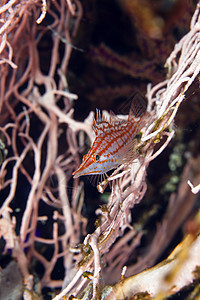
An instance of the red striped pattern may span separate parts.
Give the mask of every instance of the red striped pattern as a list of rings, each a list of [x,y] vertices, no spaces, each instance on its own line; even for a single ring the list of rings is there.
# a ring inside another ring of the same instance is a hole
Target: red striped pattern
[[[126,121],[117,119],[117,117],[111,118],[108,120],[101,116],[99,111],[97,111],[96,120],[94,120],[94,129],[96,137],[91,148],[88,153],[84,155],[83,160],[81,164],[77,170],[73,174],[75,179],[76,178],[83,175],[96,174],[102,174],[118,166],[123,163],[126,159],[126,157],[130,157],[130,152],[134,152],[135,137],[142,127],[141,121],[130,118]]]

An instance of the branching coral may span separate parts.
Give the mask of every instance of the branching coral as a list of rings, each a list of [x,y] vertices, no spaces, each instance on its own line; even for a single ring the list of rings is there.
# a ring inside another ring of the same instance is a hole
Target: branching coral
[[[85,130],[88,135],[92,131],[88,124],[84,124],[73,121],[72,117],[73,111],[71,103],[77,96],[69,92],[65,76],[69,59],[72,49],[70,45],[71,37],[75,34],[81,15],[81,7],[78,1],[68,4],[64,1],[52,3],[47,12],[53,18],[52,28],[65,37],[66,41],[63,57],[59,59],[58,49],[61,42],[58,36],[52,35],[53,42],[52,53],[49,57],[49,67],[46,74],[42,71],[38,48],[41,39],[48,33],[49,29],[37,25],[36,21],[40,13],[40,1],[10,2],[1,7],[1,19],[4,23],[0,29],[2,34],[1,49],[1,130],[7,142],[7,147],[11,147],[8,158],[1,165],[1,181],[2,199],[5,197],[1,204],[1,234],[6,242],[4,251],[12,250],[12,254],[17,260],[23,275],[25,285],[29,290],[33,289],[29,272],[30,262],[35,259],[43,265],[45,271],[41,280],[43,286],[58,287],[62,286],[62,281],[55,281],[51,279],[51,274],[59,258],[63,258],[65,267],[66,276],[70,275],[73,264],[73,258],[68,246],[75,246],[80,240],[80,236],[85,227],[86,222],[80,214],[82,188],[75,182],[73,186],[72,199],[70,203],[67,193],[67,187],[73,168],[76,145],[75,133],[72,132],[71,126],[75,132],[79,130]],[[22,217],[19,224],[11,208],[18,189],[19,181],[23,180],[23,192],[21,196],[24,203],[17,202],[18,210],[22,210]],[[59,152],[59,137],[62,133],[59,127],[60,123],[68,125],[66,139],[66,144],[70,145],[67,151]],[[48,260],[36,250],[42,244],[46,245],[46,251],[54,251]],[[48,238],[41,237],[42,225],[52,228]],[[42,210],[51,208],[48,218]],[[59,234],[58,223],[63,224],[64,228]],[[58,106],[64,102],[64,108],[63,112]],[[73,27],[69,29],[69,24],[73,18]],[[27,167],[27,160],[32,166]],[[56,82],[55,76],[59,77]]]
[[[107,204],[99,208],[96,212],[99,216],[94,232],[88,235],[86,230],[87,220],[82,214],[84,195],[83,183],[78,179],[71,181],[71,175],[79,163],[79,156],[84,144],[84,134],[92,140],[94,136],[92,129],[92,112],[83,123],[73,120],[73,101],[77,99],[77,95],[70,93],[67,81],[68,67],[74,40],[82,14],[82,8],[79,0],[69,1],[14,1],[10,0],[7,4],[4,0],[0,9],[1,21],[0,34],[0,62],[1,66],[0,96],[2,149],[7,148],[8,153],[2,156],[0,174],[1,201],[0,216],[0,232],[4,245],[4,253],[11,252],[18,264],[24,283],[24,298],[30,299],[34,289],[32,270],[39,266],[42,270],[40,277],[41,287],[62,288],[62,292],[53,299],[60,299],[66,295],[80,296],[84,299],[100,298],[102,289],[114,270],[113,281],[119,280],[121,271],[129,256],[140,243],[143,233],[131,226],[131,209],[142,200],[147,189],[145,178],[148,165],[166,148],[174,135],[173,121],[186,92],[200,72],[200,18],[198,5],[191,22],[191,29],[176,46],[166,63],[169,78],[154,87],[148,86],[147,96],[148,102],[148,118],[138,145],[138,159],[120,167],[98,187],[102,193],[109,181],[112,188]],[[128,267],[126,272],[129,276],[147,266],[150,259],[153,264],[157,258],[155,249],[164,232],[173,233],[173,217],[172,213],[170,216],[166,215],[155,236],[149,256]],[[180,192],[185,189],[192,202],[196,197],[191,193],[186,181],[190,179],[195,186],[199,184],[198,177],[192,174],[195,165],[190,158],[185,169],[183,185],[177,195],[172,195],[169,202],[169,207],[177,200],[175,211],[182,207],[183,217],[187,209],[182,205],[185,195]],[[45,40],[49,35],[52,42],[50,49],[43,55],[41,49]],[[55,279],[54,274],[58,268],[61,275]],[[103,269],[103,261],[108,264]],[[181,224],[182,218],[176,222]]]

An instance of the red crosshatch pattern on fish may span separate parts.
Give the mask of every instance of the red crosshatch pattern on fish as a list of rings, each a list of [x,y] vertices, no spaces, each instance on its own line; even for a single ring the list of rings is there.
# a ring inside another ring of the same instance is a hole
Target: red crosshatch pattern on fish
[[[96,137],[88,153],[83,156],[83,160],[80,166],[73,174],[75,179],[80,176],[87,175],[103,174],[107,172],[112,169],[116,168],[120,165],[134,159],[139,155],[135,148],[138,143],[138,135],[145,124],[145,118],[143,118],[144,110],[144,106],[138,105],[137,101],[133,101],[128,117],[126,120],[120,118],[111,113],[109,118],[104,117],[99,110],[96,110],[96,119],[94,119],[94,130]]]

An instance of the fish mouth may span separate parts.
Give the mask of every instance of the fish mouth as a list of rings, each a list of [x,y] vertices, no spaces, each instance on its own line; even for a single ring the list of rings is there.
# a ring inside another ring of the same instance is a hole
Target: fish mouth
[[[72,174],[74,179],[80,177],[82,175],[74,172]]]
[[[72,173],[73,177],[73,178],[77,178],[81,176],[82,174],[81,175],[82,172],[78,169]]]
[[[79,167],[72,173],[73,177],[73,178],[77,178],[83,175],[87,175],[88,174],[84,172],[85,166],[85,164],[81,163],[83,164],[79,165]]]
[[[87,171],[88,172],[84,172],[84,170],[80,170],[78,169],[72,173],[74,179],[79,177],[82,176],[89,175],[93,175],[100,174],[99,171],[97,171],[95,172],[94,170],[89,172]]]

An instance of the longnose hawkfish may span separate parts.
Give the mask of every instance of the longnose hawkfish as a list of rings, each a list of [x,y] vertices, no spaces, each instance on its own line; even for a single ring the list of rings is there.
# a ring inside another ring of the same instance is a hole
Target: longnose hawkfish
[[[101,114],[99,110],[96,111],[96,119],[92,120],[94,121],[93,127],[96,137],[88,153],[84,156],[81,164],[77,170],[73,172],[74,178],[85,175],[104,174],[110,170],[116,168],[120,165],[132,161],[139,156],[137,149],[137,145],[139,144],[140,130],[144,127],[145,123],[145,118],[141,118],[142,113],[141,112],[141,106],[139,109],[137,106],[137,111],[130,110],[128,117],[126,120],[118,117],[111,113],[109,118],[107,118]]]

